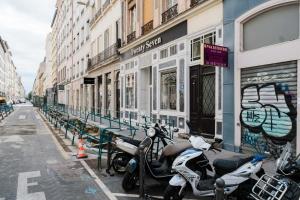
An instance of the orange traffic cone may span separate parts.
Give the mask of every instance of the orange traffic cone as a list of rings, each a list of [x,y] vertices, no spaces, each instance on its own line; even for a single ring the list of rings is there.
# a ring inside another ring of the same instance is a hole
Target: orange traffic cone
[[[78,149],[79,148],[83,146],[83,139],[79,139],[78,145]]]
[[[87,158],[89,156],[85,153],[85,149],[83,144],[83,140],[81,139],[78,144],[79,150],[78,148],[77,159],[83,158]]]

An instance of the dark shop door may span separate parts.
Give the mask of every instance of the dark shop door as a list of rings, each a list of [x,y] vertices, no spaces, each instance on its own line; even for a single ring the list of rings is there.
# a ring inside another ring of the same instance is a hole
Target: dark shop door
[[[213,137],[215,133],[215,67],[199,66],[194,66],[190,68],[190,121],[193,129],[199,131],[200,133],[207,134],[208,137]]]

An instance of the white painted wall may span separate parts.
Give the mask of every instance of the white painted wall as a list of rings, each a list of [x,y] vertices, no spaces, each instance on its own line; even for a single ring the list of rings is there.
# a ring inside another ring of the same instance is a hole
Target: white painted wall
[[[207,9],[201,10],[201,12],[199,13],[195,13],[188,21],[188,34],[191,34],[196,33],[203,30],[211,28],[223,23],[223,5],[221,2]]]
[[[238,18],[235,22],[235,33],[236,37],[235,44],[235,82],[240,83],[241,79],[241,69],[249,67],[266,65],[276,63],[298,60],[298,84],[297,93],[298,97],[297,106],[297,124],[299,124],[300,103],[299,98],[300,89],[299,72],[300,64],[299,66],[300,55],[299,51],[300,47],[300,38],[296,40],[292,41],[285,42],[264,47],[248,51],[242,51],[241,45],[243,39],[242,28],[242,24],[244,21],[258,13],[262,12],[267,9],[277,6],[284,3],[293,2],[299,2],[295,0],[273,0],[260,5],[247,12]],[[235,146],[240,146],[241,142],[241,129],[239,115],[241,111],[240,105],[241,105],[240,97],[241,95],[241,88],[239,84],[235,84]],[[298,125],[297,130],[297,153],[300,153],[300,129]]]
[[[116,21],[121,19],[121,1],[115,1],[107,11],[101,16],[93,27],[91,27],[91,43],[95,42],[93,47],[90,47],[94,50],[92,50],[93,54],[92,56],[94,56],[103,51],[104,49],[103,40],[104,42],[104,34],[105,30],[110,29],[109,37],[110,43],[110,45],[116,43]],[[98,38],[101,38],[99,42]]]

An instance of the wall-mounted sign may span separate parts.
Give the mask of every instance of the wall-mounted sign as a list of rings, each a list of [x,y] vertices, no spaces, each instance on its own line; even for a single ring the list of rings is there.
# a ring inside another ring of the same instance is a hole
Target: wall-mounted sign
[[[123,61],[129,59],[133,57],[151,50],[160,46],[166,44],[186,35],[187,35],[187,21],[184,21],[180,23],[161,33],[151,38],[146,41],[141,43],[134,47],[121,54],[121,60]]]
[[[84,84],[95,84],[95,78],[84,78]]]
[[[58,90],[64,90],[64,85],[58,85]]]
[[[226,47],[209,44],[202,43],[201,46],[201,55],[200,64],[202,65],[206,65],[224,67],[228,67],[228,48]]]
[[[155,47],[156,46],[162,43],[162,38],[160,37],[158,37],[147,41],[143,43],[139,46],[133,49],[131,49],[131,52],[132,56],[142,53],[143,53],[148,50]]]

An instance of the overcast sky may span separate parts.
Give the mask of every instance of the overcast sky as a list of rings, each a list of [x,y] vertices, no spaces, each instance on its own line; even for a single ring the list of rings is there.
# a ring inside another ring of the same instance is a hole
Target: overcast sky
[[[32,90],[32,87],[39,64],[43,59],[45,55],[45,45],[46,35],[51,31],[50,27],[55,8],[55,4],[56,0],[0,0],[0,36],[7,41],[13,55],[13,60],[17,68],[18,73],[20,74],[27,93]]]

